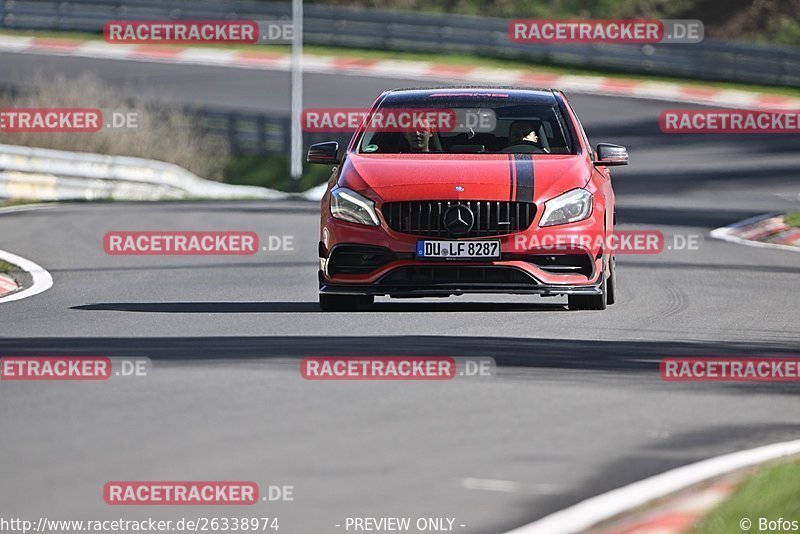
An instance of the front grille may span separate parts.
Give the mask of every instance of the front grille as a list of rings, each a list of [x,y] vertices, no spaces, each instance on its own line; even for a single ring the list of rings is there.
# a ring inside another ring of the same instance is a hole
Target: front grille
[[[475,286],[518,285],[537,284],[536,280],[521,270],[513,267],[489,266],[410,266],[395,269],[381,279],[379,283],[385,286],[457,287],[463,285]]]
[[[536,213],[536,205],[531,203],[504,201],[446,201],[409,201],[385,203],[382,208],[383,215],[391,229],[398,232],[428,237],[461,238],[505,235],[525,230],[531,225]],[[451,233],[444,225],[444,215],[447,209],[458,204],[466,206],[473,213],[474,222],[467,232],[457,234]]]

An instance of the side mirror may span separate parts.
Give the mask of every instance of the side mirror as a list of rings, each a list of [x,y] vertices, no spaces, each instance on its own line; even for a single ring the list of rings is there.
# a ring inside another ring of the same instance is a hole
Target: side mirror
[[[333,165],[341,163],[341,160],[338,155],[339,149],[339,143],[334,141],[321,143],[310,145],[307,155],[307,162],[309,163],[326,164]]]
[[[593,163],[597,166],[616,166],[627,165],[629,161],[628,151],[626,147],[613,144],[601,143],[596,146],[596,161]]]

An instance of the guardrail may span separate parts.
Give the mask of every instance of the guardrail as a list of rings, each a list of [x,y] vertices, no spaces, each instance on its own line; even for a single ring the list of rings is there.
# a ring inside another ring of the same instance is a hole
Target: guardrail
[[[287,194],[259,187],[224,184],[203,179],[177,165],[139,158],[73,152],[0,144],[0,198],[20,198],[51,201],[108,199],[123,200],[150,200],[196,198],[231,199],[251,198],[256,199],[274,199],[285,198]]]
[[[695,44],[617,45],[571,44],[522,44],[510,42],[507,35],[508,20],[498,18],[426,13],[422,17],[419,13],[370,9],[361,9],[309,4],[305,6],[304,40],[310,44],[437,53],[446,52],[462,52],[495,57],[525,59],[537,62],[632,73],[670,75],[700,79],[800,87],[800,47],[763,45],[708,40]],[[281,2],[256,2],[240,0],[207,1],[202,0],[105,0],[49,1],[0,0],[0,28],[63,30],[99,32],[108,19],[230,19],[239,18],[260,20],[291,17],[290,3]]]

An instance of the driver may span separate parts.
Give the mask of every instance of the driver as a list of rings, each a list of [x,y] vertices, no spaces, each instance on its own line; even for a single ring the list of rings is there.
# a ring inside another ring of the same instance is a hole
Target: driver
[[[510,125],[509,132],[509,146],[524,143],[524,142],[539,144],[539,138],[537,134],[538,125],[531,121],[521,120],[523,121],[515,121]]]
[[[431,152],[430,144],[433,134],[431,126],[429,122],[425,121],[421,129],[409,131],[403,131],[403,134],[411,152]]]

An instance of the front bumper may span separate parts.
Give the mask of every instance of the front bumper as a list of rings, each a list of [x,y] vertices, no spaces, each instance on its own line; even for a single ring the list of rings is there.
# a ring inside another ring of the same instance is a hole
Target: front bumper
[[[600,287],[591,285],[587,286],[543,285],[487,284],[486,285],[466,284],[455,282],[447,284],[430,285],[414,287],[376,284],[370,285],[360,285],[352,284],[338,285],[320,281],[320,293],[347,295],[389,296],[397,298],[410,297],[442,297],[465,294],[538,294],[544,296],[571,295],[598,295],[602,294]]]
[[[604,237],[603,209],[596,206],[591,217],[583,221],[556,227],[539,228],[537,219],[526,231],[500,236],[473,239],[496,239],[500,241],[501,257],[493,260],[461,260],[417,259],[415,253],[419,236],[392,231],[383,220],[381,226],[369,227],[345,222],[329,216],[323,217],[319,253],[320,258],[319,287],[321,293],[405,297],[445,296],[469,293],[487,293],[561,295],[600,295],[601,275],[603,271]],[[365,253],[366,267],[359,269],[353,258]]]

